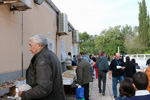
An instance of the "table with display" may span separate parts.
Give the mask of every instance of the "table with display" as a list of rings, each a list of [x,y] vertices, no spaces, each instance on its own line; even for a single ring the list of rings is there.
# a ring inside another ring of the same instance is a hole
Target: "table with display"
[[[74,91],[74,90],[71,89],[71,86],[72,84],[76,79],[77,78],[75,70],[76,70],[76,67],[73,67],[73,70],[68,70],[63,73],[62,74],[63,82],[64,88],[66,93]]]

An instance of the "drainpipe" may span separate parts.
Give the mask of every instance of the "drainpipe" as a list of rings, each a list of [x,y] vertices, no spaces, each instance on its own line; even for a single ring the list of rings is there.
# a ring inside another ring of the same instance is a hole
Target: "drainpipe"
[[[22,78],[23,76],[23,10],[22,12],[22,46],[21,50],[22,48],[21,53],[21,58],[22,70]]]
[[[58,41],[57,37],[58,33],[57,35],[58,29],[58,19],[59,13],[57,13],[56,18],[57,18],[56,22],[57,20],[56,24],[57,28],[56,33],[56,55],[58,56],[57,52],[58,54],[57,50],[57,45],[58,47],[57,39]]]

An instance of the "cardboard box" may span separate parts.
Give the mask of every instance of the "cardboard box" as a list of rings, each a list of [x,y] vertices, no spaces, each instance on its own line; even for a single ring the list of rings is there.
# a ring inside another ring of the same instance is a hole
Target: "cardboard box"
[[[16,86],[12,86],[14,87],[10,87],[9,90],[9,96],[13,96],[14,97],[16,93],[15,88],[16,90]]]
[[[20,86],[21,85],[26,84],[26,78],[25,77],[21,77],[17,79],[15,83],[16,85],[17,86],[10,87],[9,90],[9,95],[14,97],[16,93],[15,89],[16,91],[16,87]]]

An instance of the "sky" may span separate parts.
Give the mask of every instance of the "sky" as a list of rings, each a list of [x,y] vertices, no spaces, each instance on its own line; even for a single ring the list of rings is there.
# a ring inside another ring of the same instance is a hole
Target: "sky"
[[[138,24],[139,5],[138,2],[142,2],[142,0],[52,0],[52,1],[62,13],[66,13],[68,17],[68,21],[72,24],[74,28],[78,30],[80,32],[87,32],[88,34],[95,35],[99,35],[102,30],[107,29],[111,26],[112,27],[119,25],[125,25],[127,24],[133,26],[138,26],[139,22]],[[144,0],[146,1],[147,9],[148,13],[150,10],[150,0]]]

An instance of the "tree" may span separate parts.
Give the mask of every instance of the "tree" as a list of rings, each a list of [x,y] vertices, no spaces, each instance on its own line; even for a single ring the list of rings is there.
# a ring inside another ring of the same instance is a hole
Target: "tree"
[[[148,33],[148,47],[150,47],[150,24],[149,15],[148,13],[147,21]]]
[[[82,32],[84,33],[79,33],[79,40],[80,52],[88,52],[90,54],[97,54],[97,50],[95,48],[94,41],[97,36],[97,35],[92,36],[94,35],[90,35],[86,32]]]
[[[108,30],[104,30],[99,34],[101,35],[97,37],[94,42],[95,44],[96,49],[98,49],[100,51],[105,51],[106,53],[106,54],[110,55],[114,55],[118,50],[118,45],[120,49],[120,53],[123,54],[125,54],[124,39],[124,35],[121,31],[121,26],[116,26],[113,28],[114,27],[109,27],[109,28]]]
[[[82,32],[84,33],[79,33],[79,38],[80,42],[79,40],[80,44],[87,41],[87,39],[88,41],[90,37],[88,33],[86,32]]]
[[[148,23],[149,18],[147,18],[147,9],[145,0],[142,0],[142,4],[140,1],[139,6],[139,27],[138,32],[139,30],[139,40],[143,46],[144,45],[146,48],[148,45],[148,33],[149,21]]]
[[[125,33],[125,39],[124,44],[126,49],[126,53],[129,54],[143,53],[145,48],[143,45],[142,46],[138,38],[138,27],[133,27],[133,30],[134,31],[132,31]],[[131,29],[132,27],[130,27]],[[130,30],[131,30],[130,28],[129,31]]]

